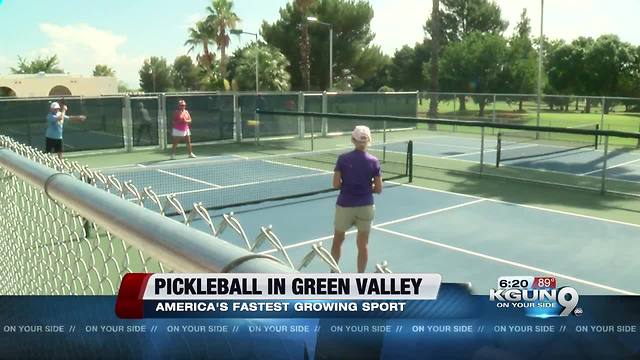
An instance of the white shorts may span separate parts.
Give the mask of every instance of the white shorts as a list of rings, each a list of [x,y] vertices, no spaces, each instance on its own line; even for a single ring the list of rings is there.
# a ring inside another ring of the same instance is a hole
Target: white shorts
[[[172,136],[177,137],[181,137],[190,136],[190,130],[188,129],[184,131],[178,130],[174,128],[172,130]]]

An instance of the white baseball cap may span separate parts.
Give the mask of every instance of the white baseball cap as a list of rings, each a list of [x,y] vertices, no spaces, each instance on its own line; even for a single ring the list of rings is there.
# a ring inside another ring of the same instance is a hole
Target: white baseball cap
[[[50,109],[60,109],[60,106],[58,102],[52,102],[50,105]]]
[[[368,143],[371,142],[371,133],[369,127],[361,125],[357,125],[354,129],[352,133],[352,137],[354,141],[362,143],[364,142]]]

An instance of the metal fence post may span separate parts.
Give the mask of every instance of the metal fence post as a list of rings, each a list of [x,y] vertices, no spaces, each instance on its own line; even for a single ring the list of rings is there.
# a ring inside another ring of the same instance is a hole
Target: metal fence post
[[[493,97],[493,101],[492,118],[492,122],[495,123],[496,123],[496,96],[494,93]]]
[[[483,171],[484,163],[484,155],[485,135],[485,127],[483,126],[482,125],[481,130],[480,157],[480,173],[484,172]]]
[[[606,190],[606,180],[607,164],[608,152],[609,136],[605,134],[604,144],[603,167],[602,171],[601,186],[601,194],[605,194]]]
[[[242,134],[242,127],[241,110],[238,105],[239,105],[238,93],[233,93],[233,114],[234,134],[234,138],[236,142],[241,142],[243,137]]]
[[[259,145],[260,143],[260,115],[258,112],[259,109],[256,109],[255,112],[255,141],[256,145]]]
[[[603,96],[601,99],[601,114],[600,125],[600,129],[605,130],[604,124],[605,110],[605,106],[606,98]]]
[[[158,102],[157,112],[158,130],[159,144],[160,148],[166,150],[167,148],[167,127],[166,104],[166,98],[165,94],[159,94],[157,98]]]
[[[131,100],[128,94],[123,97],[123,124],[124,142],[125,148],[127,152],[133,152],[133,130],[132,117]]]
[[[300,139],[304,139],[305,133],[306,132],[305,125],[305,117],[300,115],[299,117],[298,115],[298,127],[299,137]],[[298,94],[298,107],[297,111],[299,112],[303,112],[305,111],[304,102],[304,95],[301,91]]]
[[[322,113],[327,113],[328,111],[328,100],[327,96],[328,96],[326,91],[325,90],[322,94]],[[321,136],[326,137],[328,133],[328,119],[325,117],[322,118],[321,131]]]

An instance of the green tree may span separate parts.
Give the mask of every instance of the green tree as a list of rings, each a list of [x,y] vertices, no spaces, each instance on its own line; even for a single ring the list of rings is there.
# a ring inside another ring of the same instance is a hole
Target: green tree
[[[186,90],[197,90],[199,87],[198,80],[199,76],[197,68],[190,57],[186,55],[176,57],[171,70],[171,74],[174,88],[181,91]]]
[[[271,91],[287,91],[291,88],[290,76],[287,70],[290,64],[284,55],[274,47],[263,44],[258,45],[254,42],[246,46],[235,51],[229,62],[229,76],[237,85],[239,90],[255,90],[255,71],[256,51],[258,52],[259,64],[259,86],[260,90]]]
[[[634,59],[633,49],[630,44],[622,42],[617,35],[601,35],[593,44],[586,53],[585,58],[585,69],[587,74],[585,87],[592,95],[621,95],[619,87],[622,79],[629,75],[628,71],[632,66]],[[614,103],[610,101],[603,105],[603,111],[607,113]]]
[[[363,82],[374,76],[379,69],[384,65],[384,57],[378,49],[369,49],[374,36],[369,26],[373,16],[373,11],[369,3],[363,0],[352,1],[338,0],[316,0],[309,6],[307,14],[317,17],[320,21],[331,24],[333,28],[333,59],[334,73],[339,74],[345,69],[349,70]],[[288,70],[292,78],[292,87],[297,90],[306,89],[301,70],[300,32],[303,31],[307,15],[302,13],[299,8],[290,3],[280,9],[280,18],[274,23],[263,22],[261,32],[266,42],[280,50],[287,58],[291,64]],[[327,75],[329,63],[329,40],[327,27],[309,22],[308,26],[310,49],[310,84],[312,89],[327,89],[329,80]]]
[[[310,50],[309,27],[309,23],[305,21],[301,22],[301,28],[299,37],[300,59],[299,65],[303,90],[310,90]],[[294,5],[297,11],[299,11],[303,18],[307,17],[312,6],[316,0],[295,0]]]
[[[488,0],[440,0],[440,23],[438,27],[440,39],[443,44],[460,41],[465,37],[473,32],[493,34],[500,34],[506,30],[508,26],[508,22],[502,19],[500,7],[493,2]],[[430,18],[425,27],[433,39],[434,36],[432,23],[433,19]]]
[[[640,46],[631,49],[632,60],[629,67],[627,68],[626,75],[620,80],[619,87],[619,91],[622,96],[629,97],[633,97],[637,98],[640,97]],[[636,100],[626,99],[621,102],[625,105],[625,111],[633,111],[637,112],[640,111],[640,101]]]
[[[441,58],[442,82],[449,90],[463,89],[476,93],[499,92],[504,86],[504,63],[506,58],[507,46],[505,39],[501,35],[489,34],[484,34],[478,32],[467,35],[462,41],[450,44],[444,51]],[[486,96],[473,96],[480,109],[479,116],[483,116],[485,107],[491,99]]]
[[[17,67],[10,69],[13,74],[36,74],[41,72],[48,73],[65,73],[59,66],[59,61],[57,55],[53,55],[51,56],[42,58],[38,57],[34,60],[29,61],[26,59],[19,56],[18,59],[18,63]]]
[[[509,40],[509,49],[506,64],[507,70],[505,73],[508,92],[522,94],[527,94],[535,92],[537,79],[537,56],[530,37],[531,33],[530,19],[525,8],[520,15],[520,21],[517,25],[514,33]],[[519,111],[523,111],[523,97],[517,97]]]
[[[144,92],[163,92],[168,90],[171,85],[171,72],[169,67],[165,58],[152,56],[151,58],[145,60],[139,72],[140,80],[140,86]]]
[[[426,78],[423,74],[423,67],[429,62],[431,55],[430,40],[426,40],[421,43],[417,43],[413,48],[407,45],[396,51],[391,61],[390,74],[392,80],[390,85],[396,89],[408,91],[423,90],[428,88],[428,83]]]
[[[388,56],[384,56],[384,63],[374,75],[368,79],[358,88],[355,90],[362,91],[381,91],[380,89],[384,89],[383,91],[394,91],[390,85],[392,82],[392,78],[390,73],[391,69],[391,60]]]
[[[448,44],[458,42],[462,40],[470,34],[476,32],[486,34],[498,35],[505,31],[508,26],[508,22],[502,19],[501,11],[498,5],[488,0],[440,0],[439,5],[439,23],[437,27],[439,33],[434,33],[433,18],[428,19],[425,28],[431,38],[435,37],[439,39],[439,44],[442,51],[446,48]],[[460,106],[460,110],[466,110],[465,95],[459,96]],[[464,90],[464,88],[454,89],[456,91]]]
[[[213,31],[213,38],[220,52],[220,72],[224,78],[226,76],[226,65],[227,59],[226,50],[230,42],[230,37],[228,31],[235,28],[240,19],[233,10],[233,2],[229,0],[212,0],[211,5],[206,8],[209,15],[206,17],[207,27]]]
[[[115,70],[106,65],[98,64],[95,67],[93,71],[93,76],[99,76],[114,77],[115,75]]]
[[[431,42],[431,58],[429,61],[429,67],[430,89],[432,93],[430,101],[429,111],[428,112],[430,117],[436,117],[438,110],[438,97],[437,93],[439,90],[439,62],[441,34],[440,28],[441,19],[439,7],[440,5],[440,0],[432,0],[432,12],[431,16],[430,29],[424,29],[432,35]],[[434,124],[430,124],[431,128],[434,129]]]
[[[188,38],[185,42],[184,45],[189,47],[188,53],[192,51],[197,47],[202,46],[203,50],[203,53],[196,56],[197,61],[204,71],[210,71],[215,58],[214,54],[209,51],[209,47],[213,42],[213,31],[208,27],[208,23],[202,21],[198,21],[195,26],[188,29]]]

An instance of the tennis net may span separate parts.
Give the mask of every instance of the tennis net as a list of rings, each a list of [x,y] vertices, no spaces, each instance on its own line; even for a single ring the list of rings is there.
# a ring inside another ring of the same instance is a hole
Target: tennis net
[[[178,207],[164,208],[163,212],[169,216],[190,212],[193,205],[201,203],[207,210],[217,210],[261,203],[268,201],[283,200],[308,196],[335,191],[332,187],[332,174],[338,155],[349,150],[344,148],[321,151],[276,155],[253,158],[241,158],[232,156],[190,161],[114,170],[108,173],[138,188],[150,187],[154,194],[146,200],[155,201],[165,198],[178,200],[179,204],[187,209],[183,211]],[[368,152],[380,159],[384,181],[405,178],[412,179],[413,145],[411,141],[381,144],[370,148]],[[146,191],[147,196],[152,192]]]
[[[549,132],[534,130],[517,130],[501,129],[497,138],[497,148],[496,165],[499,166],[502,162],[537,158],[576,152],[583,150],[585,151],[598,149],[598,136],[568,133]],[[586,124],[573,127],[570,129],[599,130],[599,124]]]

